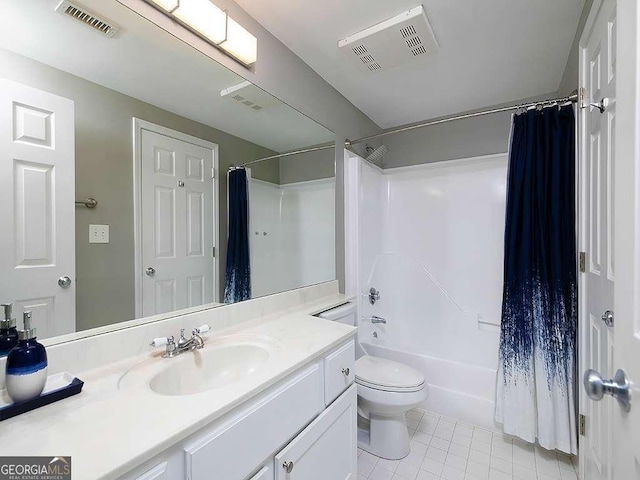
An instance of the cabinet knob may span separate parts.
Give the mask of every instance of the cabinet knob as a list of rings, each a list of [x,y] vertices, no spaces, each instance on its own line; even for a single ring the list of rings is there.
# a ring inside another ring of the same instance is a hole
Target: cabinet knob
[[[348,368],[344,368],[343,367],[342,372],[346,377],[348,377],[350,373],[350,369]]]
[[[288,462],[284,462],[283,465],[284,470],[288,473],[291,473],[293,469],[294,466],[294,462],[292,461]]]

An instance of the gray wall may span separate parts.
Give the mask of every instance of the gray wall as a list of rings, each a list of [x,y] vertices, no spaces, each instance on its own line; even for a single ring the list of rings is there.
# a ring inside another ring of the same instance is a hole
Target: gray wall
[[[335,177],[335,153],[333,149],[321,150],[288,157],[281,158],[279,168],[280,180],[280,184],[286,184]]]
[[[382,142],[390,150],[383,159],[382,168],[390,168],[479,156],[506,153],[508,149],[512,111],[508,111],[440,124],[393,135],[384,138]],[[487,109],[503,107],[518,103],[532,102],[557,96],[557,92],[552,92],[548,94],[487,107]]]
[[[99,207],[94,210],[76,208],[76,269],[77,329],[82,330],[134,318],[134,255],[132,118],[136,117],[219,144],[221,178],[219,182],[220,240],[218,260],[223,271],[226,254],[226,181],[224,175],[230,165],[276,153],[272,151],[210,127],[192,121],[80,78],[4,50],[0,50],[0,76],[71,99],[75,104],[76,148],[76,198],[95,197],[99,202]],[[110,243],[106,245],[88,244],[88,227],[89,223],[110,225]],[[277,162],[265,162],[254,166],[252,172],[254,177],[279,184],[279,167]],[[222,281],[218,278],[218,284],[222,290]]]
[[[383,143],[389,150],[383,160],[383,168],[389,168],[426,163],[506,152],[510,130],[510,117],[511,113],[507,112],[437,125],[385,137]]]

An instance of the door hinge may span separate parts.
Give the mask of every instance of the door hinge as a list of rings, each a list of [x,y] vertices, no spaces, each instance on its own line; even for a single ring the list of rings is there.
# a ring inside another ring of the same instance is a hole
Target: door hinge
[[[579,252],[579,272],[581,273],[585,273],[586,271],[586,253],[584,252]]]
[[[216,258],[215,257],[216,255],[216,251],[215,247],[212,247],[212,257]]]
[[[586,435],[586,416],[582,414],[579,414],[579,419],[578,423],[579,435],[584,436]]]
[[[578,105],[580,109],[588,108],[587,107],[586,103],[587,89],[583,87],[582,88],[581,86],[578,90]]]
[[[211,178],[215,178],[215,167],[212,167],[211,170]]]

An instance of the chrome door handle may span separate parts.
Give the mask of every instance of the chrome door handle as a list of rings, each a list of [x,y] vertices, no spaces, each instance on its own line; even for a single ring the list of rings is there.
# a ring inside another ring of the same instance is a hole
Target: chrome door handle
[[[601,318],[604,323],[609,327],[613,327],[614,323],[614,314],[612,311],[608,310],[606,311],[605,311]]]
[[[589,106],[598,109],[600,113],[604,113],[605,112],[608,105],[608,99],[604,96],[599,102],[595,103],[589,103]]]
[[[288,462],[284,462],[283,464],[283,467],[286,472],[287,473],[291,473],[293,469],[294,465],[294,462],[292,461]]]
[[[72,281],[70,277],[68,276],[61,276],[58,280],[58,285],[62,288],[67,288],[71,285]]]
[[[154,276],[156,272],[155,268],[151,267],[149,267],[145,270],[145,274],[148,276]]]
[[[343,367],[342,372],[346,377],[348,377],[350,373],[350,369],[348,368],[344,368]]]
[[[631,398],[629,382],[625,372],[619,368],[612,380],[604,380],[599,372],[591,369],[584,372],[583,380],[583,384],[586,392],[589,398],[595,401],[600,401],[607,394],[616,398],[621,407],[626,411],[630,411],[630,406]]]

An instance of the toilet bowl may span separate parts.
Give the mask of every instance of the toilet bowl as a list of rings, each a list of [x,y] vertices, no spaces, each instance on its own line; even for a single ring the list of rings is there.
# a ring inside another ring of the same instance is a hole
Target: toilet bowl
[[[401,363],[364,354],[360,356],[356,362],[356,369],[355,381],[357,385],[358,405],[358,447],[379,457],[394,460],[404,458],[410,451],[409,436],[406,421],[406,412],[428,398],[428,386],[423,375],[420,371]],[[348,303],[319,314],[318,317],[350,325],[356,326],[356,306],[352,303]],[[359,352],[363,353],[362,348],[357,344]]]
[[[405,457],[410,451],[410,444],[406,420],[406,412],[426,399],[428,395],[428,387],[421,372],[401,363],[366,355],[356,360],[356,378],[359,414],[368,421],[368,427],[358,429],[358,447],[379,457],[395,460]]]

